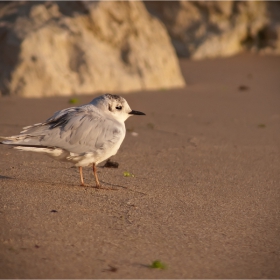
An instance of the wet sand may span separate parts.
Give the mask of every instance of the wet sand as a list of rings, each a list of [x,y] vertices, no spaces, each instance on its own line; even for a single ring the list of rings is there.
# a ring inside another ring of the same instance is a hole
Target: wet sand
[[[279,229],[280,207],[280,151],[280,57],[242,55],[236,57],[195,62],[184,60],[180,62],[188,86],[183,89],[133,93],[125,96],[133,109],[145,112],[147,116],[132,117],[126,122],[127,136],[118,153],[112,160],[119,163],[118,169],[98,168],[99,177],[103,186],[114,190],[94,189],[94,178],[90,168],[84,170],[85,181],[90,187],[80,187],[78,169],[68,164],[57,162],[43,155],[16,151],[0,144],[1,232],[0,239],[0,278],[280,278],[280,237]],[[0,135],[6,136],[16,134],[25,126],[45,120],[57,110],[70,106],[68,97],[25,99],[13,97],[2,97],[0,101]],[[148,268],[154,260],[161,260],[168,267],[162,270]],[[79,105],[89,102],[94,96],[79,96]],[[123,177],[125,171],[132,173],[135,177]]]

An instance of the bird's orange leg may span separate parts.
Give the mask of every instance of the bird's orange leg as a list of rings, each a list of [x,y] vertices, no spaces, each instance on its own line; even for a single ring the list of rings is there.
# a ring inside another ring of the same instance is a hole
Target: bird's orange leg
[[[79,169],[81,184],[81,186],[85,186],[84,182],[83,177],[82,167],[80,165]]]
[[[93,171],[96,182],[96,187],[98,188],[102,187],[101,186],[98,179],[96,167],[95,163],[93,163]]]

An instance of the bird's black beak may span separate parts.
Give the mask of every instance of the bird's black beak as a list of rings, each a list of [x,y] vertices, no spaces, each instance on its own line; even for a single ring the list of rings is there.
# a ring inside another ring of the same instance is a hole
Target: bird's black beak
[[[138,111],[132,110],[133,111],[129,112],[129,114],[134,115],[146,115],[146,114]]]

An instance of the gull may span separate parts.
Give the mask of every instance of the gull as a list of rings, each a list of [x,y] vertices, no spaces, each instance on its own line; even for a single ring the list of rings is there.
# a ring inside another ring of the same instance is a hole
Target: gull
[[[138,111],[132,110],[125,99],[121,96],[109,94],[104,94],[94,99],[88,104],[77,107],[72,107],[58,111],[51,117],[44,122],[24,127],[18,136],[0,137],[2,141],[1,144],[11,145],[17,150],[36,152],[45,154],[57,160],[71,163],[79,168],[81,185],[84,186],[82,167],[92,165],[97,188],[101,187],[97,175],[96,166],[101,162],[116,154],[125,137],[126,131],[124,122],[132,115],[146,115]]]

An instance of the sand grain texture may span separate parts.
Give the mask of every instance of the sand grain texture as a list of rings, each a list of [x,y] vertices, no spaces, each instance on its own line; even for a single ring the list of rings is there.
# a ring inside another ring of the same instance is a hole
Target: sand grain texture
[[[113,186],[116,190],[100,190],[90,187],[79,187],[78,170],[69,165],[57,162],[42,155],[15,151],[6,146],[0,145],[1,230],[0,239],[1,278],[280,278],[279,257],[280,253],[279,228],[279,186],[280,94],[280,57],[261,57],[244,55],[227,59],[195,62],[191,61],[181,61],[181,65],[188,87],[180,90],[149,92],[143,92],[125,96],[132,108],[145,112],[148,116],[129,119],[126,124],[129,131],[123,144],[117,155],[112,159],[120,164],[118,169],[98,169],[101,182],[106,186]],[[18,133],[22,127],[46,119],[55,111],[69,106],[67,98],[22,99],[14,97],[0,98],[0,135],[10,135]],[[146,267],[158,258],[168,266],[166,270],[157,270]],[[95,185],[93,176],[89,167],[84,173],[86,184]],[[80,96],[81,103],[86,103],[94,96]],[[135,177],[123,177],[124,170],[133,173]],[[137,138],[131,135],[132,130],[138,133]]]

